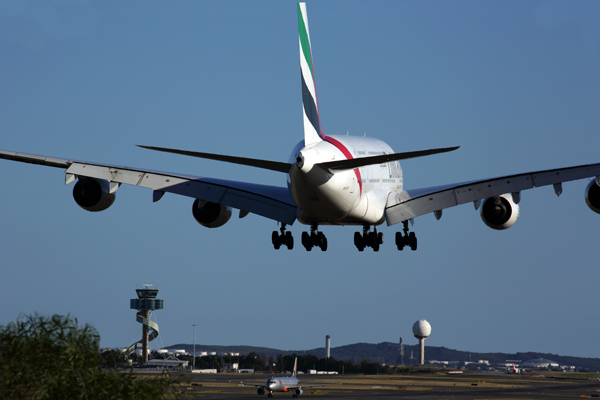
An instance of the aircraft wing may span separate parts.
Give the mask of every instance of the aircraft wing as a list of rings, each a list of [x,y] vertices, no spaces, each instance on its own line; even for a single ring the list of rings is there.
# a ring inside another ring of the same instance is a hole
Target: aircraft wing
[[[281,187],[193,176],[125,167],[78,161],[16,152],[12,151],[0,150],[0,158],[22,162],[66,169],[66,184],[73,182],[78,176],[103,179],[116,184],[125,184],[153,189],[153,200],[158,201],[165,192],[186,196],[224,205],[263,216],[287,224],[291,224],[295,221],[297,207],[286,187]]]
[[[561,183],[586,178],[595,178],[600,186],[600,164],[589,164],[580,166],[540,171],[447,185],[434,187],[410,190],[390,194],[386,207],[385,215],[388,226],[425,214],[441,210],[474,201],[475,207],[479,207],[478,202],[484,199],[509,193],[513,194],[513,200],[518,204],[521,191],[543,186],[553,185],[555,193],[559,196],[562,192]]]
[[[248,386],[261,387],[265,387],[265,384],[249,383],[239,382],[238,385]]]

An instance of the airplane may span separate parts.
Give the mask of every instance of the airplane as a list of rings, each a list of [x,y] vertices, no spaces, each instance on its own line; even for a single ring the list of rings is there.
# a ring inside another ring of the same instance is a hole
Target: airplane
[[[354,244],[359,252],[370,246],[376,253],[383,242],[383,233],[377,230],[384,222],[389,226],[402,223],[402,230],[395,233],[395,243],[398,250],[417,250],[417,239],[414,231],[409,232],[409,221],[413,227],[415,217],[431,213],[439,220],[444,209],[472,202],[486,225],[492,229],[503,230],[513,226],[519,217],[519,206],[522,191],[551,184],[557,197],[562,193],[562,183],[586,178],[591,179],[585,190],[585,201],[593,212],[600,213],[600,163],[538,171],[431,187],[409,189],[404,187],[402,169],[398,161],[454,151],[459,147],[450,147],[395,153],[389,145],[380,140],[368,137],[326,135],[322,132],[314,76],[314,68],[305,2],[297,4],[298,17],[304,137],[293,149],[287,162],[275,161],[150,146],[139,146],[146,149],[237,164],[281,172],[287,175],[287,186],[266,185],[88,162],[0,150],[0,158],[65,169],[65,184],[76,182],[73,191],[74,201],[85,210],[95,212],[106,210],[113,204],[120,185],[125,184],[153,189],[153,202],[159,201],[166,192],[193,198],[192,213],[197,223],[208,228],[217,228],[229,222],[234,208],[239,210],[239,219],[252,213],[277,221],[281,229],[272,232],[271,241],[275,250],[284,246],[291,250],[294,246],[294,239],[287,227],[297,221],[311,228],[301,233],[301,243],[308,252],[315,246],[326,252],[329,242],[318,226],[330,225],[363,227],[354,233]]]
[[[292,397],[296,398],[302,394],[304,387],[314,387],[327,386],[326,384],[312,385],[300,385],[296,376],[297,370],[297,358],[295,358],[293,372],[291,377],[272,377],[267,380],[265,384],[239,383],[245,386],[253,386],[257,387],[257,394],[262,395],[266,393],[268,398],[272,398],[274,392],[286,392],[290,391],[293,393]]]
[[[505,360],[509,362],[513,361],[512,362],[512,368],[507,368],[507,373],[511,373],[518,374],[522,372],[522,369],[515,366],[515,362],[522,362],[519,360]]]

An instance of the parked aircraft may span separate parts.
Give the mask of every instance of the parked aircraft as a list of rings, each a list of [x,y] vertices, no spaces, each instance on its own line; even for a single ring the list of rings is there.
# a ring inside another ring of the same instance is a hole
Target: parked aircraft
[[[274,392],[293,392],[293,398],[296,398],[303,393],[303,387],[309,387],[326,386],[325,384],[311,385],[300,385],[296,376],[297,370],[297,357],[294,362],[294,369],[291,377],[272,377],[267,380],[265,384],[240,383],[243,385],[257,387],[257,394],[262,395],[267,394],[269,398],[273,397]]]
[[[472,202],[486,225],[497,230],[508,229],[518,220],[521,191],[552,184],[556,195],[561,195],[563,182],[593,177],[585,189],[585,201],[592,211],[600,214],[600,163],[539,171],[426,188],[405,189],[400,160],[448,152],[459,148],[453,147],[396,153],[383,141],[368,137],[326,135],[322,132],[314,76],[314,69],[305,3],[298,3],[298,14],[304,133],[304,138],[293,148],[288,162],[272,161],[150,146],[140,146],[148,149],[244,165],[281,172],[287,175],[287,186],[273,186],[132,168],[0,150],[0,158],[66,169],[66,184],[76,182],[73,192],[75,202],[85,210],[94,212],[106,210],[114,203],[117,190],[122,183],[153,189],[153,202],[159,201],[166,192],[193,198],[192,213],[198,223],[209,228],[221,227],[231,219],[233,209],[238,209],[240,218],[252,213],[280,222],[280,230],[272,233],[271,240],[275,249],[285,246],[291,250],[294,246],[294,239],[287,227],[297,221],[311,227],[302,233],[301,242],[308,252],[315,246],[327,251],[328,239],[318,228],[323,225],[354,225],[363,228],[354,234],[354,244],[360,252],[369,247],[378,252],[384,236],[376,228],[385,222],[388,226],[402,223],[402,231],[395,234],[395,243],[399,251],[406,247],[417,250],[417,239],[414,232],[409,232],[409,222],[413,223],[415,217],[431,212],[440,220],[443,209]]]

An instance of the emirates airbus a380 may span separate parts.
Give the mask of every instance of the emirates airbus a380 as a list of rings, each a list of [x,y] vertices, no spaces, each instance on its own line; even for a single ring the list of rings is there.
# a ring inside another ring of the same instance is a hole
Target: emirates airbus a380
[[[206,227],[217,228],[228,222],[234,209],[238,209],[240,218],[252,213],[278,221],[282,227],[271,235],[274,249],[284,246],[291,250],[294,245],[293,235],[285,228],[297,220],[311,229],[302,233],[302,245],[309,251],[316,246],[326,251],[327,239],[318,229],[320,225],[355,225],[363,228],[354,234],[354,244],[360,252],[367,246],[378,252],[384,236],[376,228],[385,222],[389,225],[403,223],[402,232],[396,232],[395,243],[400,251],[406,246],[416,251],[417,241],[414,232],[409,232],[409,223],[418,216],[432,212],[439,220],[443,209],[472,202],[487,226],[500,230],[512,227],[519,215],[519,204],[522,190],[551,185],[558,196],[562,191],[562,182],[592,178],[585,189],[585,201],[592,211],[600,214],[600,164],[594,164],[540,171],[426,188],[404,189],[400,160],[452,151],[458,147],[396,153],[383,141],[368,137],[328,136],[322,133],[315,84],[313,63],[305,3],[298,3],[298,16],[304,129],[304,139],[293,148],[288,163],[147,146],[140,146],[149,149],[239,164],[287,173],[287,186],[272,186],[86,162],[0,150],[0,158],[66,169],[66,184],[76,182],[73,193],[76,203],[87,211],[102,211],[111,206],[115,199],[115,193],[122,183],[153,189],[153,201],[159,201],[166,192],[194,198],[192,212],[197,222]]]

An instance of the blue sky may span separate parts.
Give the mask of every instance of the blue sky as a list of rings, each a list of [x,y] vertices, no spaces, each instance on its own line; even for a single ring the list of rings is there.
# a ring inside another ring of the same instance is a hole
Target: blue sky
[[[153,205],[149,189],[122,186],[112,208],[100,213],[87,213],[75,204],[62,170],[0,160],[0,249],[2,264],[0,324],[15,320],[20,313],[70,314],[97,327],[105,347],[127,346],[142,334],[128,303],[142,283],[157,284],[166,307],[154,314],[162,332],[153,348],[193,341],[193,324],[198,324],[197,343],[223,345],[241,344],[300,350],[324,346],[325,335],[331,335],[333,346],[362,342],[397,341],[400,335],[411,345],[413,322],[424,317],[433,325],[427,344],[477,352],[533,351],[600,358],[597,340],[600,324],[597,308],[599,216],[588,209],[584,201],[585,180],[566,184],[559,199],[548,187],[522,193],[520,221],[501,233],[487,228],[470,204],[446,210],[439,222],[431,214],[416,218],[414,229],[419,239],[419,250],[398,252],[392,242],[398,226],[380,228],[386,239],[380,252],[358,252],[353,244],[354,227],[323,227],[329,241],[329,251],[274,250],[269,239],[276,222],[252,215],[209,231],[196,223],[191,214],[192,199],[169,195]],[[149,151],[134,146],[142,144],[286,161],[293,146],[303,137],[296,4],[291,1],[190,1],[166,2],[7,1],[0,3],[0,149],[261,183],[286,185],[284,174]],[[385,140],[396,152],[460,145],[457,152],[402,162],[407,189],[538,170],[599,162],[600,94],[600,3],[593,1],[458,1],[454,2],[332,1],[307,3],[322,126],[325,134],[365,134]],[[298,243],[305,226],[296,223],[290,228]]]

